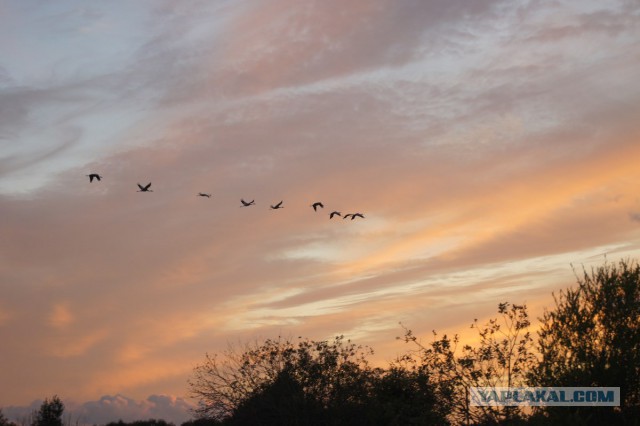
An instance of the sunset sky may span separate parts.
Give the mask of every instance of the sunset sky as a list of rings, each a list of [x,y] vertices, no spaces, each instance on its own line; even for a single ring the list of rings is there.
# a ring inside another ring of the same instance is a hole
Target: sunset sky
[[[85,1],[5,0],[0,3],[0,407],[23,407],[55,394],[91,421],[157,417],[179,419],[189,404],[187,380],[194,366],[229,344],[283,335],[322,340],[340,334],[376,349],[376,360],[384,364],[405,351],[400,322],[428,340],[432,330],[465,333],[474,318],[490,318],[500,302],[526,303],[535,317],[553,304],[552,292],[575,284],[575,269],[640,256],[640,3],[632,0],[414,0],[195,0]],[[328,219],[332,211],[364,213],[365,219]],[[151,183],[153,192],[139,194],[136,183]],[[87,173],[102,174],[102,181],[89,183]],[[320,200],[326,207],[316,213],[309,205]],[[241,208],[240,199],[255,200],[255,206]],[[283,199],[283,210],[268,209]]]

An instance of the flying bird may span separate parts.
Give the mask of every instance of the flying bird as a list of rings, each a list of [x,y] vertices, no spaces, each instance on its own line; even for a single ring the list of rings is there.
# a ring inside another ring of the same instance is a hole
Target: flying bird
[[[334,216],[338,215],[336,216],[341,216],[341,213],[337,211],[334,211],[330,213],[330,218],[331,220]]]
[[[142,186],[142,185],[138,183],[139,184],[137,184],[140,189],[136,192],[153,192],[153,190],[150,190],[151,183],[147,184],[146,186]]]
[[[211,194],[204,193],[200,192],[199,194],[198,192],[198,196],[203,197],[205,197],[210,198],[211,196]]]
[[[351,220],[353,220],[357,217],[365,219],[364,218],[366,217],[361,213],[350,213],[343,216],[343,219],[351,218]]]
[[[320,202],[316,202],[312,204],[311,207],[313,207],[314,211],[318,211],[317,210],[318,207],[323,208],[324,208],[324,205]]]
[[[96,173],[92,173],[88,175],[87,175],[90,179],[90,183],[93,182],[94,178],[98,180],[99,182],[101,179],[103,177]]]
[[[282,203],[283,205],[283,201],[280,201],[279,203],[275,205],[271,205],[270,208],[276,210],[274,209],[279,209],[283,208]]]
[[[245,201],[246,200],[241,199],[241,203],[244,204],[240,207],[245,207],[253,205],[255,205],[254,199],[249,202]]]

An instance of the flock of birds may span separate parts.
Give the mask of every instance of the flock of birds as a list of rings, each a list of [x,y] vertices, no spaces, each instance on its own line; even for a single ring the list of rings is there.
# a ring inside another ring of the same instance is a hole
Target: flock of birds
[[[357,218],[365,219],[365,215],[361,213],[348,213],[343,216],[341,212],[337,211],[333,211],[329,214],[329,218],[332,219],[336,216],[342,217],[344,219],[348,219],[353,220]],[[137,185],[139,189],[137,192],[154,192],[150,188],[152,184],[151,182],[144,186],[139,183]],[[97,173],[92,173],[85,175],[89,177],[89,182],[91,183],[95,180],[100,182],[103,177]],[[241,199],[241,207],[255,206],[255,200],[247,201]],[[315,202],[310,206],[317,212],[319,208],[324,208],[323,202]],[[283,208],[283,199],[280,202],[274,205],[270,205],[270,209],[275,210]],[[212,194],[200,192],[196,196],[211,198]]]

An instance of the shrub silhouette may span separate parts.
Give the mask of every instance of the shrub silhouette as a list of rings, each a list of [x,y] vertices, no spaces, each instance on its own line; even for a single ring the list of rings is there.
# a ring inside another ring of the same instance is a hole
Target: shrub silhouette
[[[455,424],[493,424],[522,422],[525,416],[517,407],[470,407],[468,399],[468,387],[526,386],[527,382],[527,375],[535,360],[533,349],[533,340],[529,331],[530,323],[526,305],[514,305],[505,302],[498,305],[499,318],[491,319],[481,327],[476,319],[470,327],[477,330],[479,341],[477,347],[465,343],[461,348],[458,334],[451,338],[446,335],[440,337],[434,330],[432,342],[425,344],[421,343],[411,330],[405,328],[404,341],[413,344],[416,349],[397,360],[397,364],[403,368],[415,371],[423,371],[430,376],[439,405],[448,413],[448,418]]]
[[[295,344],[288,340],[267,340],[263,344],[246,347],[244,352],[228,351],[223,360],[207,355],[204,363],[196,367],[190,384],[193,395],[201,399],[197,415],[233,425],[364,425],[423,424],[412,422],[431,418],[440,424],[447,422],[435,407],[436,399],[428,385],[428,377],[422,376],[418,381],[416,373],[397,370],[387,371],[369,366],[367,358],[372,352],[369,348],[358,346],[338,336],[332,342],[324,341],[301,340]]]
[[[577,278],[577,287],[561,291],[557,298],[554,294],[555,308],[546,311],[541,319],[542,324],[539,334],[538,349],[541,361],[530,371],[531,381],[539,386],[594,386],[621,387],[621,408],[593,407],[584,408],[562,407],[541,411],[537,416],[559,424],[570,420],[586,424],[612,424],[617,423],[636,424],[640,423],[640,267],[636,261],[622,260],[617,265],[608,263],[589,272],[583,270],[582,276]]]
[[[62,426],[63,424],[62,416],[64,411],[64,405],[60,398],[55,394],[51,399],[45,399],[38,410],[33,414],[32,426]]]

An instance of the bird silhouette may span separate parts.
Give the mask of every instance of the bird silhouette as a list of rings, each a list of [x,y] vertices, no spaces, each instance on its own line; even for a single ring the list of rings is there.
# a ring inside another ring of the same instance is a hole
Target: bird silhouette
[[[198,192],[198,196],[203,197],[205,197],[210,198],[211,196],[211,194],[204,193],[200,192],[199,194]]]
[[[354,214],[350,213],[348,214],[347,214],[343,216],[343,220],[349,218],[349,217],[353,217],[353,215]]]
[[[330,213],[330,218],[331,220],[334,216],[338,215],[336,216],[341,216],[341,213],[337,211],[334,211]]]
[[[94,178],[98,180],[99,182],[101,179],[103,177],[96,173],[92,173],[88,175],[87,175],[90,179],[90,183],[93,182]]]
[[[275,205],[271,205],[270,208],[276,210],[274,209],[279,209],[283,208],[282,203],[283,205],[283,201],[280,201],[279,203]]]
[[[311,207],[313,207],[314,211],[317,211],[317,207],[324,208],[324,205],[320,202],[316,202],[312,204]]]
[[[247,207],[255,204],[254,200],[249,201],[251,202],[244,201],[246,200],[241,199],[241,203],[244,204],[240,207]]]
[[[351,215],[351,220],[353,220],[357,217],[363,218],[363,219],[365,218],[363,214],[361,213],[355,213]]]
[[[146,186],[142,186],[142,185],[138,183],[139,184],[137,184],[140,189],[136,192],[153,192],[153,191],[149,189],[151,185],[151,183],[147,184]]]

